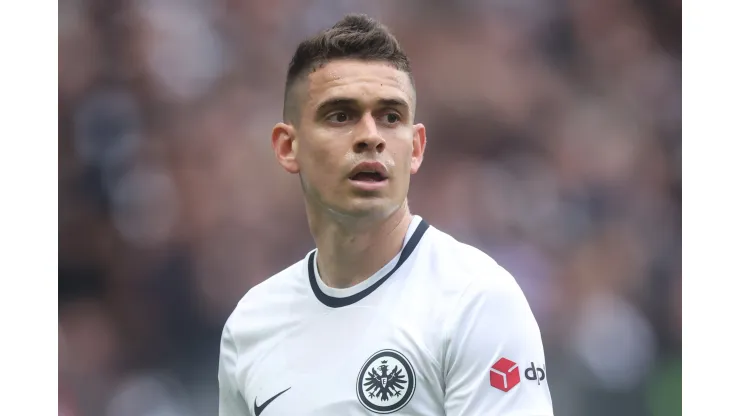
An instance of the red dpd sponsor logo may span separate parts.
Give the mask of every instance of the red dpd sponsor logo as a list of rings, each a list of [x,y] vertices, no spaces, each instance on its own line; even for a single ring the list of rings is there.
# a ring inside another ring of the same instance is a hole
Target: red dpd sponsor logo
[[[507,392],[520,383],[520,373],[518,368],[518,364],[505,358],[501,358],[490,368],[490,382],[491,386],[503,391]]]
[[[501,358],[490,368],[490,382],[491,386],[501,390],[507,392],[521,382],[521,376],[518,364],[505,358]],[[525,371],[525,377],[529,380],[537,381],[539,385],[545,378],[545,368],[536,367],[532,361],[531,364]]]

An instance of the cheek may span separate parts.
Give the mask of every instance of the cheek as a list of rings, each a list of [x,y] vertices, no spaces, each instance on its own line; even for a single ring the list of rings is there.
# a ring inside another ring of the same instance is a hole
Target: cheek
[[[303,170],[312,178],[320,182],[315,185],[319,186],[323,183],[326,183],[331,178],[337,175],[340,170],[342,165],[347,157],[347,150],[333,144],[329,141],[316,141],[302,148],[301,161]]]
[[[401,168],[408,169],[411,164],[412,155],[413,151],[413,144],[411,139],[402,138],[404,139],[399,139],[393,142],[393,145],[389,146],[388,149],[397,168]]]

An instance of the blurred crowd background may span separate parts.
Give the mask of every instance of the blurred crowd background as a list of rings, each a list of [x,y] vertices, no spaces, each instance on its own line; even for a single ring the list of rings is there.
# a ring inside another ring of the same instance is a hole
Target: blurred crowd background
[[[146,416],[216,415],[218,350],[221,327],[238,300],[252,286],[303,257],[313,246],[308,230],[298,180],[279,169],[270,149],[270,129],[281,117],[284,79],[292,52],[301,39],[331,25],[347,12],[364,12],[380,19],[394,31],[410,56],[418,87],[418,120],[428,127],[429,143],[422,171],[412,179],[411,208],[438,228],[489,253],[517,277],[538,317],[546,347],[549,381],[557,416],[673,416],[681,413],[681,3],[677,0],[380,0],[60,0],[59,17],[59,415]]]

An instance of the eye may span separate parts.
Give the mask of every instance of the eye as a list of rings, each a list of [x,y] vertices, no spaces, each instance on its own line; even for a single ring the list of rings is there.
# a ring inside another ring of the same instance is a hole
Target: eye
[[[396,113],[391,112],[384,115],[385,119],[385,121],[389,124],[393,124],[397,123],[401,121],[401,116]]]
[[[349,116],[347,113],[343,112],[338,112],[331,114],[328,118],[329,122],[342,123],[346,122],[349,120]]]

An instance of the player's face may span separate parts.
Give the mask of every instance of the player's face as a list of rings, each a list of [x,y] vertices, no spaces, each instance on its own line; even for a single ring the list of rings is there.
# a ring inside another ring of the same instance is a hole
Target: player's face
[[[423,124],[413,125],[413,107],[414,93],[408,74],[385,63],[345,60],[331,62],[309,75],[306,84],[299,124],[295,126],[293,147],[295,168],[300,174],[308,202],[344,216],[361,217],[367,216],[382,217],[390,215],[404,203],[409,189],[410,175],[416,173],[421,165],[426,138]]]

